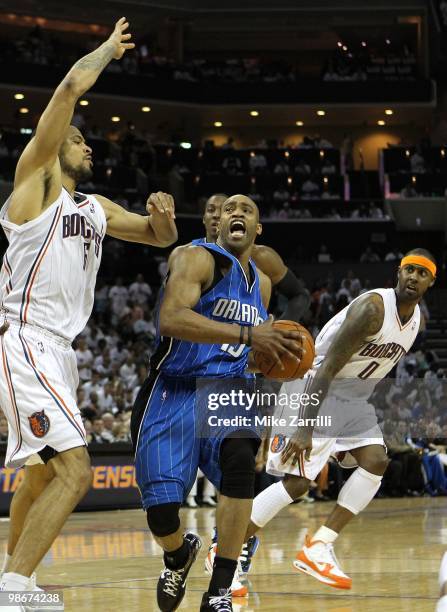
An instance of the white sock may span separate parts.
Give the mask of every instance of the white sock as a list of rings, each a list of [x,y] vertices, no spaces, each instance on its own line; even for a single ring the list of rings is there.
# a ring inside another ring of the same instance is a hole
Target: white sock
[[[371,473],[359,466],[344,484],[339,493],[337,503],[351,512],[356,515],[367,507],[370,502],[374,497],[380,487],[382,476]]]
[[[339,534],[331,529],[325,526],[321,526],[312,537],[312,541],[320,541],[326,544],[330,544],[334,543],[337,538]]]
[[[214,496],[215,492],[215,488],[213,484],[206,478],[204,479],[203,496],[205,498],[206,498]]]
[[[444,596],[440,598],[437,604],[435,612],[447,612],[447,595],[444,595]]]
[[[3,590],[10,591],[24,591],[28,589],[29,583],[30,578],[16,573],[11,572],[7,572],[3,574],[2,580],[2,584]]]
[[[288,493],[285,488],[282,481],[280,481],[268,487],[254,498],[251,517],[251,521],[259,527],[263,527],[282,509],[292,503],[293,499]]]
[[[11,558],[11,554],[10,556],[6,551],[5,554],[2,567],[1,570],[1,574],[3,574],[4,573]]]
[[[447,582],[447,552],[445,552],[442,558],[440,567],[439,572],[439,585],[442,589],[443,585]]]

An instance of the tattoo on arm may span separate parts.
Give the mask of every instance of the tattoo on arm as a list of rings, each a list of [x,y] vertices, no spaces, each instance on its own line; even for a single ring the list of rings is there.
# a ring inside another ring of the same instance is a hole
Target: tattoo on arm
[[[109,42],[105,42],[96,50],[80,59],[74,64],[73,69],[77,69],[87,71],[87,70],[102,71],[110,62],[112,60],[116,50],[113,44]]]
[[[318,405],[309,408],[306,412],[306,418],[315,418],[328,392],[330,386],[335,376],[349,361],[353,354],[359,350],[369,337],[377,333],[382,327],[384,315],[384,307],[382,297],[378,294],[373,294],[358,300],[349,308],[346,318],[334,338],[324,360],[313,379],[308,392],[310,396],[314,393],[318,395],[319,399]]]

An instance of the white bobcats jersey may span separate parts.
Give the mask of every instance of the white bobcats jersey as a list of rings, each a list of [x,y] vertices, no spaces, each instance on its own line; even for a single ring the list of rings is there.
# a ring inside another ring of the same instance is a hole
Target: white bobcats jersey
[[[92,311],[96,278],[101,259],[102,243],[106,229],[106,217],[102,206],[93,196],[77,193],[74,200],[63,187],[60,196],[39,217],[19,226],[9,221],[7,215],[9,198],[0,212],[0,221],[9,243],[0,273],[0,293],[1,307],[7,318],[19,323],[39,326],[71,342],[84,328]]]
[[[384,317],[383,324],[379,332],[366,340],[364,345],[350,359],[337,375],[331,388],[338,395],[348,399],[359,398],[368,398],[377,383],[387,375],[398,362],[410,349],[419,331],[420,321],[420,310],[417,304],[410,320],[402,325],[398,313],[394,289],[375,289],[366,293],[376,293],[382,297],[384,305]],[[345,319],[352,302],[331,319],[323,328],[316,339],[315,348],[316,353],[312,370],[319,369],[338,330]]]

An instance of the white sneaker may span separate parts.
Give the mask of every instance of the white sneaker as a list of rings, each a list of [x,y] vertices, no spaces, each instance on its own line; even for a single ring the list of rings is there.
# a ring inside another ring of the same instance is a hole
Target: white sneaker
[[[43,592],[43,589],[37,586],[37,577],[35,571],[31,575],[29,580],[28,591]],[[39,612],[40,608],[37,603],[32,605],[20,606],[18,607],[25,612]],[[8,607],[8,611],[14,611],[15,608]],[[0,582],[2,578],[3,574],[4,573],[0,573]],[[0,606],[0,612],[3,607],[4,606]]]
[[[248,588],[241,583],[239,575],[239,568],[237,567],[235,572],[231,586],[231,592],[233,597],[244,597],[248,596]],[[205,560],[205,568],[208,574],[212,575],[213,571],[214,560],[216,555],[217,547],[217,543],[212,543],[209,547],[207,556]]]
[[[445,596],[444,596],[437,602],[436,611],[434,612],[447,612],[447,595]]]
[[[303,548],[298,552],[293,564],[295,568],[302,572],[312,576],[321,582],[335,588],[344,589],[351,589],[352,585],[352,579],[341,570],[332,545],[317,540],[313,541],[311,537],[307,534]]]
[[[202,501],[203,505],[209,506],[212,507],[216,507],[217,505],[217,504],[214,499],[210,496],[204,496]]]

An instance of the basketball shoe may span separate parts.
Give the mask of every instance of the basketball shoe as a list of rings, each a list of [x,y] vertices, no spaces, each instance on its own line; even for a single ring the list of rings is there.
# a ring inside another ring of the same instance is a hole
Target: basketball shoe
[[[213,596],[208,593],[204,593],[203,596],[200,609],[200,612],[233,612],[232,601],[232,597],[231,590],[229,589],[222,592],[221,596]]]
[[[323,583],[335,588],[344,589],[351,589],[352,585],[352,579],[343,572],[336,557],[332,544],[328,544],[317,540],[313,541],[311,537],[307,534],[303,548],[297,553],[296,558],[293,562],[294,567],[298,570],[311,576]]]
[[[250,570],[251,566],[252,559],[256,552],[259,546],[259,539],[256,535],[252,535],[243,545],[240,557],[239,558],[240,569],[242,575],[248,574]]]
[[[34,571],[29,578],[29,582],[28,591],[43,592],[43,589],[37,586],[37,579],[36,574]],[[39,604],[34,604],[32,605],[21,606],[25,612],[40,612]],[[0,582],[4,573],[0,572]]]
[[[184,538],[188,543],[190,550],[188,559],[184,567],[175,570],[165,567],[160,576],[157,587],[157,602],[159,607],[162,612],[171,612],[177,609],[181,602],[185,593],[187,577],[191,567],[197,556],[202,544],[200,538],[196,535],[192,533],[185,533]]]
[[[248,596],[248,590],[247,586],[243,585],[240,580],[239,573],[239,569],[237,566],[230,589],[232,597],[244,597]],[[217,543],[212,543],[209,547],[207,556],[205,560],[205,568],[208,574],[212,575],[213,571],[214,561],[217,551]]]

